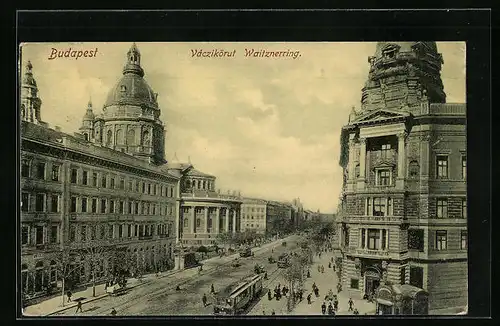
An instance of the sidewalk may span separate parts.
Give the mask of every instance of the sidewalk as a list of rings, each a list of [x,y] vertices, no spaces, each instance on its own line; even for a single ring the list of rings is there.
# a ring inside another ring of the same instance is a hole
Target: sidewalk
[[[307,278],[304,284],[305,293],[304,291],[303,301],[297,304],[291,314],[294,315],[321,315],[321,306],[328,291],[332,289],[333,293],[337,295],[339,303],[338,308],[337,315],[352,315],[352,311],[348,311],[349,306],[348,303],[350,297],[354,302],[354,307],[358,310],[360,315],[371,315],[375,314],[375,304],[362,299],[359,292],[352,292],[348,289],[343,288],[341,292],[337,294],[336,287],[338,280],[337,275],[332,268],[328,268],[328,264],[334,253],[329,252],[327,253],[322,253],[321,258],[314,256],[312,265],[310,270],[311,274],[311,278]],[[317,298],[312,293],[312,302],[309,306],[307,302],[307,295],[312,292],[312,284],[315,282],[319,289],[319,297]],[[318,264],[325,267],[324,273],[319,273],[317,269]],[[327,306],[328,308],[328,302],[325,302]]]
[[[28,306],[24,309],[23,314],[25,316],[46,316],[54,314],[58,312],[73,308],[76,309],[77,303],[73,301],[68,303],[66,294],[64,300],[65,301],[64,308],[62,305],[62,300],[61,295],[56,296],[33,305]],[[83,298],[82,303],[83,304],[97,300],[109,295],[104,291],[104,283],[96,285],[95,297],[92,296],[92,286],[89,286],[87,289],[80,291],[72,293],[72,300]],[[127,288],[130,289],[148,283],[157,278],[155,274],[148,274],[142,276],[142,281],[135,278],[131,278],[127,279]],[[166,277],[179,272],[174,270],[161,273],[158,278]]]

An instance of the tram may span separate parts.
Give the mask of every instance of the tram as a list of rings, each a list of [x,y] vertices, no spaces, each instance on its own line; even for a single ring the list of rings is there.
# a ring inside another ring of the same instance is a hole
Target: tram
[[[229,295],[225,302],[218,304],[214,306],[214,315],[236,315],[240,313],[252,302],[259,296],[262,291],[262,285],[263,275],[259,274],[247,278],[239,284],[236,287]]]

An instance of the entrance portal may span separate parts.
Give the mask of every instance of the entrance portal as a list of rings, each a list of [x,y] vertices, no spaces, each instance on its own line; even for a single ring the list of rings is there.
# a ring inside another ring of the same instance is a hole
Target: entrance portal
[[[368,296],[374,295],[376,290],[380,285],[380,277],[381,279],[380,273],[376,270],[371,268],[365,272],[365,294]]]

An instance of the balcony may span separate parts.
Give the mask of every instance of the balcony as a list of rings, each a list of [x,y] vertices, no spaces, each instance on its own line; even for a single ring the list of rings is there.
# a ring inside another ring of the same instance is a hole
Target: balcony
[[[362,249],[356,248],[358,249],[354,249],[355,253],[359,255],[373,256],[382,257],[389,257],[390,255],[390,253],[389,252],[385,250],[367,249],[367,248]]]
[[[354,215],[345,215],[342,219],[344,222],[358,224],[384,223],[385,224],[400,224],[408,221],[404,217],[400,216],[376,216]]]

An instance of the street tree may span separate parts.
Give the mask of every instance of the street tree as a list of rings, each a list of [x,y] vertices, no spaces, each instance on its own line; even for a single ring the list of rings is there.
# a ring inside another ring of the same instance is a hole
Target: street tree
[[[75,249],[68,246],[58,251],[54,254],[53,259],[56,263],[55,266],[57,278],[61,283],[62,305],[64,308],[65,302],[65,289],[66,283],[73,275],[75,271],[80,270],[83,266],[84,257],[81,255],[81,251]]]
[[[91,230],[91,241],[86,242],[79,245],[79,249],[89,269],[90,274],[92,278],[92,294],[94,298],[95,296],[97,274],[104,263],[104,260],[109,259],[110,255],[110,244],[108,240],[104,239],[95,239],[95,233]]]
[[[223,233],[219,233],[216,238],[216,242],[217,242],[223,246],[225,247],[227,246],[231,246],[231,245],[233,242],[233,237],[232,233],[228,232],[221,232]]]
[[[287,306],[289,311],[293,311],[292,310],[296,303],[294,294],[295,290],[301,288],[303,284],[305,267],[302,263],[301,258],[293,256],[291,259],[290,264],[285,270],[283,275],[284,279],[289,285],[290,292],[291,294],[288,298]]]

